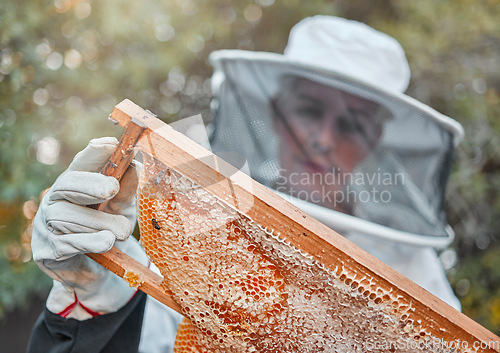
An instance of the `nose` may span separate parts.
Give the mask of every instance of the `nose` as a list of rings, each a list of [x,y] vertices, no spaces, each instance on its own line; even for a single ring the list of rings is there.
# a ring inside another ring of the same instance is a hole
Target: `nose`
[[[312,152],[318,154],[326,154],[330,153],[336,149],[338,140],[335,134],[334,130],[327,126],[326,127],[327,123],[317,129],[309,135],[309,147]]]

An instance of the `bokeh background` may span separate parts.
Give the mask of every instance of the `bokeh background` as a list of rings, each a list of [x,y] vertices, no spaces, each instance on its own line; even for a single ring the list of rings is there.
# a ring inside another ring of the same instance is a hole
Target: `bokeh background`
[[[9,347],[8,352],[23,352],[30,329],[51,283],[30,259],[30,223],[37,209],[40,195],[66,167],[76,152],[82,149],[91,138],[110,135],[119,136],[121,131],[106,120],[115,104],[127,97],[170,122],[200,112],[207,123],[211,119],[209,110],[211,69],[207,61],[208,54],[215,49],[231,48],[283,52],[291,26],[304,17],[316,14],[332,14],[362,21],[397,38],[406,50],[413,74],[408,94],[463,123],[467,136],[455,154],[455,165],[449,184],[447,203],[449,221],[457,235],[455,242],[440,255],[454,289],[461,300],[465,314],[500,335],[500,138],[500,2],[496,0],[375,0],[367,1],[345,0],[330,1],[270,0],[144,0],[140,1],[110,0],[1,0],[0,5],[0,347]]]

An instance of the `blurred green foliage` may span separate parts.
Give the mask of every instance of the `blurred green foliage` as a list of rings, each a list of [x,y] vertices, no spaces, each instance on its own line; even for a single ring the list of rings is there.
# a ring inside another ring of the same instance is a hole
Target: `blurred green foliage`
[[[92,138],[109,135],[119,136],[121,131],[105,119],[115,104],[127,97],[169,121],[201,112],[206,121],[210,120],[209,102],[210,98],[209,82],[211,70],[207,62],[208,54],[215,49],[232,48],[282,52],[291,27],[302,18],[314,14],[332,14],[362,21],[397,38],[406,50],[413,74],[409,94],[465,125],[466,137],[455,156],[456,166],[451,177],[448,198],[449,221],[457,233],[456,241],[443,258],[466,313],[498,333],[500,325],[500,275],[498,233],[500,218],[500,140],[500,96],[500,4],[498,0],[413,1],[409,0],[331,1],[217,0],[128,1],[122,0],[59,0],[47,1],[5,0],[0,3],[0,250],[0,313],[23,303],[29,293],[46,290],[50,282],[30,261],[29,236],[29,219],[33,217],[41,191],[49,186],[77,152]]]
[[[500,248],[497,247],[489,251],[484,254],[476,255],[469,259],[462,266],[458,274],[454,276],[455,282],[455,289],[458,295],[461,296],[462,305],[467,309],[467,314],[491,330],[498,333],[500,325]]]

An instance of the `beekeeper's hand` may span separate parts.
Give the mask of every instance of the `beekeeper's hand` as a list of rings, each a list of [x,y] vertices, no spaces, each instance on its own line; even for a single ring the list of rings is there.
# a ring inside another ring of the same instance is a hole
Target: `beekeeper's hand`
[[[81,320],[100,314],[116,311],[128,302],[135,292],[126,282],[83,254],[88,252],[103,253],[115,246],[144,264],[148,262],[146,255],[136,240],[131,235],[136,219],[135,210],[135,195],[137,183],[136,172],[130,169],[123,178],[121,185],[115,178],[102,175],[100,172],[114,150],[118,142],[115,138],[99,138],[91,141],[85,149],[77,154],[67,170],[62,173],[42,199],[40,207],[34,220],[32,242],[33,258],[41,269],[55,280],[47,301],[47,309],[66,317],[71,317]],[[85,206],[100,203],[111,198],[104,212],[98,211]]]

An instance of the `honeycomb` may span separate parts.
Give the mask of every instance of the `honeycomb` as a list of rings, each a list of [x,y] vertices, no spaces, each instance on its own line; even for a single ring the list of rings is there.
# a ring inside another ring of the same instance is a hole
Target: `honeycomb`
[[[135,273],[131,271],[125,271],[123,278],[129,285],[131,287],[135,289],[137,289],[145,282],[142,278],[141,273]]]
[[[340,261],[335,271],[331,271],[308,255],[291,246],[270,230],[262,227],[189,179],[144,153],[138,191],[138,217],[142,245],[153,263],[158,267],[165,279],[162,286],[181,307],[185,318],[178,330],[174,349],[175,353],[194,352],[400,352],[466,352],[470,350],[445,345],[426,331],[421,322],[415,322],[408,317],[414,308],[395,294],[378,288],[369,277],[360,278]]]

